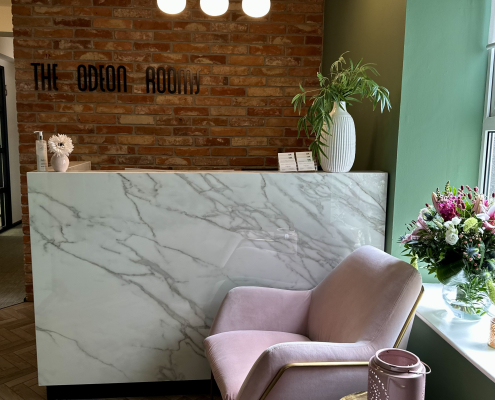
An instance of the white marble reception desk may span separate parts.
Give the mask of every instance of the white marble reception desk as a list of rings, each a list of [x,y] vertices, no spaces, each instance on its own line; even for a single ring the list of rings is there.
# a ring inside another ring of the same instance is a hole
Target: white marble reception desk
[[[210,374],[202,344],[221,301],[230,288],[242,285],[256,285],[292,289],[306,289],[314,287],[346,256],[359,246],[369,244],[382,249],[384,241],[387,174],[378,172],[336,174],[316,173],[240,172],[95,172],[28,173],[29,204],[36,321],[36,331],[40,385],[60,385],[209,379]]]

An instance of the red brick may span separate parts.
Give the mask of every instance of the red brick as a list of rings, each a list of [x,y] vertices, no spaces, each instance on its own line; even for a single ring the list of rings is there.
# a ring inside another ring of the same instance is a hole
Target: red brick
[[[72,8],[70,7],[57,7],[51,6],[47,7],[41,6],[37,6],[33,7],[34,14],[43,15],[67,16],[72,15]]]
[[[72,124],[68,125],[63,125],[59,124],[58,123],[57,128],[58,133],[69,134],[76,134],[80,133],[85,134],[90,134],[94,133],[94,129],[95,129],[93,125]]]
[[[145,104],[152,104],[154,101],[154,96],[150,95],[143,95],[123,94],[119,94],[117,97],[118,102],[120,103],[124,103]]]
[[[252,106],[257,106],[262,107],[267,105],[267,99],[261,98],[257,98],[242,97],[238,98],[233,98],[232,101],[232,105],[235,106],[241,106],[245,107]]]
[[[197,97],[195,100],[195,104],[198,105],[206,105],[227,106],[231,105],[231,99],[227,97]]]
[[[82,123],[99,124],[115,124],[116,122],[116,117],[113,115],[90,114],[89,114],[82,114],[78,115],[78,122]]]
[[[117,156],[117,161],[119,164],[136,165],[150,165],[154,164],[154,157],[150,156]]]
[[[220,43],[228,43],[230,42],[228,34],[210,33],[196,33],[192,35],[192,40],[195,42]],[[172,39],[168,39],[168,36],[160,36],[164,38],[159,40],[174,40]],[[191,40],[191,34],[187,34],[187,41]],[[169,33],[169,35],[176,35],[179,33]],[[155,34],[155,39],[157,39],[157,34]],[[174,41],[179,41],[178,39]]]
[[[282,36],[270,36],[269,41],[271,44],[280,45],[303,45],[304,43],[304,36],[290,36],[284,35]]]
[[[246,134],[246,129],[244,128],[222,127],[211,127],[210,130],[212,136],[220,136],[224,137],[235,136],[245,136]]]
[[[118,52],[114,54],[114,61],[133,62],[147,62],[151,61],[151,54],[139,52]]]
[[[51,41],[44,39],[14,39],[14,46],[17,47],[40,48],[51,48]]]
[[[191,165],[191,160],[187,158],[173,157],[156,157],[156,164],[159,165],[181,166],[186,166]]]
[[[284,34],[286,31],[286,25],[282,24],[250,24],[250,33],[254,33],[275,34]]]
[[[76,96],[77,102],[88,103],[111,103],[115,102],[115,95],[113,94],[91,93],[81,93]]]
[[[51,18],[43,17],[39,17],[25,16],[27,17],[14,16],[13,19],[13,25],[17,28],[25,26],[34,27],[45,27],[53,25],[52,19]]]
[[[280,108],[248,108],[247,114],[250,116],[281,116],[282,114],[282,109]]]
[[[230,83],[231,85],[248,86],[262,86],[266,84],[266,79],[264,78],[252,77],[231,77],[230,79]]]
[[[48,122],[61,123],[59,122],[66,123],[77,122],[77,120],[76,115],[72,114],[66,114],[52,113],[48,114],[44,113],[39,113],[38,116],[38,120],[41,122]]]
[[[118,120],[120,124],[141,125],[154,125],[155,121],[153,116],[145,115],[134,115],[130,114],[132,115],[121,115]]]
[[[115,144],[116,142],[116,137],[114,136],[98,135],[79,135],[78,138],[79,143],[84,144]]]
[[[197,147],[193,147],[177,148],[176,146],[175,150],[175,154],[178,156],[206,156],[210,155],[210,151],[209,148],[203,147],[195,148]]]
[[[96,6],[117,7],[127,7],[131,6],[132,0],[93,0],[93,4]]]
[[[12,5],[12,14],[15,15],[22,15],[27,16],[31,15],[32,7],[29,6],[15,5],[16,4]]]
[[[22,103],[18,102],[17,105],[17,111],[20,112],[37,112],[51,111],[55,110],[53,104],[48,103]]]
[[[227,66],[213,66],[212,68],[212,72],[213,74],[230,75],[248,75],[249,73],[249,67]]]
[[[244,96],[246,91],[245,88],[233,87],[215,87],[211,88],[210,93],[213,96]]]
[[[230,63],[234,65],[263,65],[264,63],[264,57],[260,56],[230,56]]]
[[[213,147],[211,150],[211,155],[214,156],[244,156],[247,154],[247,150],[242,148],[231,148]]]
[[[264,164],[264,159],[260,157],[254,158],[246,157],[242,157],[244,158],[238,157],[240,158],[231,158],[230,161],[230,165],[235,166],[263,166]]]
[[[162,146],[189,146],[193,144],[193,138],[189,137],[158,137],[157,140],[158,144]]]
[[[191,33],[183,32],[154,32],[154,40],[156,41],[175,42],[187,42],[191,41]],[[202,41],[200,40],[192,39],[195,42]]]
[[[244,115],[246,114],[246,110],[242,108],[234,107],[212,107],[210,110],[210,115],[215,116],[235,116]]]
[[[191,55],[190,57],[190,61],[194,63],[203,64],[226,64],[227,59],[226,56],[220,55]]]
[[[174,110],[175,115],[194,115],[198,116],[199,115],[203,115],[205,116],[209,114],[209,112],[208,108],[200,107],[175,107]]]
[[[66,40],[58,40],[53,42],[54,46],[54,49],[77,49],[75,50],[89,49],[93,48],[92,42],[89,40],[73,40],[70,39]]]
[[[75,154],[94,154],[98,152],[98,146],[94,145],[85,145],[77,144],[79,145],[75,146],[74,151],[72,152],[73,156]]]
[[[212,23],[211,26],[211,31],[214,32],[247,32],[248,30],[248,24],[234,23]]]
[[[96,126],[96,133],[99,134],[132,134],[133,130],[133,127],[129,126],[122,126],[116,125],[118,126]]]
[[[249,147],[248,150],[248,154],[251,156],[277,156],[278,152],[278,148],[274,147]]]
[[[120,155],[133,154],[137,153],[134,147],[125,146],[121,145],[106,145],[104,146],[99,146],[99,153],[102,154],[109,154]]]
[[[151,10],[143,9],[137,9],[122,8],[118,9],[114,9],[113,14],[114,17],[121,18],[148,18],[148,19],[152,17],[152,13]]]
[[[145,136],[141,135],[139,136],[119,136],[118,138],[118,142],[119,144],[130,145],[150,145],[155,144],[155,137],[153,136]]]
[[[286,54],[290,56],[310,56],[321,55],[322,51],[321,47],[317,46],[303,46],[299,47],[287,47],[286,50]]]
[[[283,95],[282,89],[280,88],[257,87],[256,87],[252,87],[248,88],[248,96],[270,97],[278,96],[279,97]]]
[[[173,148],[171,147],[164,147],[152,146],[154,147],[146,146],[140,146],[138,149],[138,154],[143,155],[173,155]]]
[[[135,133],[139,135],[155,135],[159,136],[164,135],[171,135],[172,133],[172,129],[167,127],[154,127],[140,126],[135,128]]]
[[[89,104],[69,104],[59,103],[57,104],[56,105],[56,111],[66,113],[93,113],[94,111],[94,106]]]
[[[191,123],[191,119],[190,117],[182,116],[168,117],[161,116],[157,117],[157,124],[159,125],[176,126],[183,126],[190,125]]]
[[[153,62],[162,63],[185,63],[189,61],[189,56],[186,54],[153,54],[152,58]]]
[[[86,51],[74,51],[74,59],[78,60],[97,61],[111,61],[112,59],[112,53],[110,52],[87,51]]]
[[[195,31],[209,31],[210,29],[210,24],[208,23],[192,22],[174,22],[173,30]]]
[[[233,138],[232,141],[232,146],[260,146],[267,145],[267,138],[263,137],[247,137],[243,138]]]
[[[99,113],[111,113],[124,114],[128,114],[132,113],[134,107],[120,104],[102,104],[96,106],[96,112]]]
[[[204,126],[224,126],[228,125],[228,119],[224,117],[194,117],[196,118],[192,118],[192,123],[193,125]]]
[[[266,60],[266,65],[279,66],[297,66],[301,65],[301,59],[296,57],[283,57],[279,56],[281,57],[267,57]]]
[[[112,9],[110,8],[96,7],[74,7],[74,15],[79,16],[85,16],[106,17],[111,17],[112,15]],[[72,0],[69,1],[72,2]]]
[[[75,28],[91,27],[91,21],[90,19],[82,18],[54,18],[52,23],[56,26],[77,27]]]
[[[300,23],[304,23],[305,21],[305,15],[303,14],[298,14],[276,13],[272,13],[270,16],[270,20],[273,22],[278,22],[294,24]]]
[[[209,45],[205,44],[201,44],[181,43],[176,43],[178,44],[174,44],[174,52],[179,53],[195,53],[200,52],[200,53],[209,51]]]
[[[250,54],[259,55],[279,55],[284,54],[284,47],[280,46],[274,46],[265,45],[261,46],[250,46],[249,51]]]
[[[63,38],[72,37],[73,35],[73,30],[71,29],[35,29],[34,32],[34,36],[37,37],[50,37]]]
[[[241,43],[258,44],[262,44],[267,43],[268,39],[268,36],[264,35],[246,34],[233,34],[232,37],[232,41],[235,43]]]
[[[198,146],[229,146],[230,144],[230,139],[228,138],[218,138],[208,137],[205,137],[201,138],[196,138],[194,143]]]
[[[264,126],[265,122],[264,118],[241,117],[235,117],[237,118],[230,118],[230,126]]]
[[[174,135],[179,136],[207,136],[208,134],[208,128],[200,127],[174,127],[173,130]]]
[[[248,52],[248,46],[242,45],[212,45],[211,48],[211,53],[230,54],[247,54]]]
[[[323,8],[322,4],[300,3],[293,3],[287,5],[287,11],[291,12],[302,13],[321,13],[323,12]]]
[[[128,42],[112,41],[95,41],[94,43],[94,47],[95,49],[104,50],[132,50],[132,43]]]
[[[323,38],[320,36],[306,36],[305,40],[305,44],[308,45],[322,45],[323,41]]]
[[[171,49],[171,45],[168,43],[141,43],[137,42],[135,43],[134,44],[134,50],[139,51],[143,51],[162,52],[169,52]]]
[[[193,160],[194,165],[209,166],[217,166],[228,165],[228,162],[226,158],[220,157],[195,157]]]
[[[78,38],[104,39],[112,39],[113,35],[112,31],[100,29],[76,29],[75,32],[75,37]]]
[[[153,32],[128,31],[115,31],[115,38],[121,40],[152,40],[153,36]]]
[[[172,28],[172,22],[170,21],[148,20],[134,20],[134,29],[151,30],[157,30],[161,31],[166,30],[171,30]]]
[[[59,50],[39,50],[33,52],[33,58],[37,59],[48,60],[68,60],[72,59],[72,55],[73,56],[71,51]],[[60,78],[60,73],[59,76]]]

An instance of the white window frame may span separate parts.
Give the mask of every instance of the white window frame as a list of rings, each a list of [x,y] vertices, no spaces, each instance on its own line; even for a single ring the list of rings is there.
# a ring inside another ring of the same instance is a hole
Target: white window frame
[[[492,157],[492,141],[495,140],[495,134],[490,134],[490,132],[495,132],[495,117],[490,117],[491,111],[492,95],[494,87],[495,45],[488,45],[488,63],[486,84],[485,103],[483,118],[482,136],[480,158],[479,181],[479,186],[482,190],[482,192],[488,195],[490,184],[490,172],[488,168]]]

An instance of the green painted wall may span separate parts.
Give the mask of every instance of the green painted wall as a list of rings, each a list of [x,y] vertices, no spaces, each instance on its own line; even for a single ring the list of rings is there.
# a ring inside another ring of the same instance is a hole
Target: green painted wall
[[[487,43],[491,0],[407,0],[401,106],[398,143],[392,233],[388,238],[388,247],[393,255],[399,256],[402,250],[396,239],[405,231],[405,224],[416,217],[420,208],[427,202],[431,202],[431,192],[437,187],[443,187],[448,179],[456,186],[463,184],[477,185],[478,175],[487,61],[487,52],[485,48]]]
[[[381,114],[378,110],[373,112],[371,103],[356,104],[348,108],[355,121],[357,138],[356,159],[353,170],[380,170],[389,172],[389,184],[387,232],[392,232],[392,214],[394,199],[394,191],[397,145],[399,126],[406,10],[406,0],[383,0],[379,1],[363,0],[326,0],[325,5],[325,28],[322,73],[327,74],[331,65],[343,52],[350,51],[346,56],[356,61],[363,58],[364,62],[375,63],[380,74],[375,81],[389,89],[392,106],[392,111]]]
[[[426,393],[425,400],[495,400],[495,383],[488,378],[469,362],[449,344],[416,316],[413,326],[408,346],[408,350],[414,353],[423,361],[431,367],[432,373],[426,377]]]

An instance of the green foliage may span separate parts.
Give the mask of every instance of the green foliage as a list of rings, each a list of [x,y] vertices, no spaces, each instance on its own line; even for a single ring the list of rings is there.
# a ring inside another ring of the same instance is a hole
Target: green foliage
[[[334,102],[345,102],[350,105],[354,102],[360,102],[364,99],[369,99],[373,104],[373,111],[379,104],[382,112],[386,106],[389,111],[391,107],[389,96],[389,91],[375,82],[367,74],[379,75],[372,63],[363,64],[361,59],[356,65],[349,58],[349,67],[345,67],[344,53],[331,65],[329,77],[325,77],[321,73],[317,73],[320,85],[319,89],[307,91],[300,85],[301,92],[293,98],[294,110],[301,114],[301,108],[306,105],[308,95],[314,92],[319,92],[310,98],[310,104],[306,115],[300,118],[297,125],[299,137],[303,131],[308,138],[314,134],[315,139],[309,147],[315,157],[321,162],[321,155],[325,156],[323,147],[328,147],[322,136],[322,132],[329,134],[328,127],[333,123],[329,114],[333,107]]]

